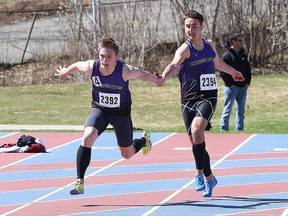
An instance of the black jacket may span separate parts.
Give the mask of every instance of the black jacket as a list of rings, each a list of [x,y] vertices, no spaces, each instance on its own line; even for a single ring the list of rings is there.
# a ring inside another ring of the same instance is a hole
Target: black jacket
[[[234,80],[231,75],[221,71],[220,76],[223,80],[225,84],[225,86],[229,87],[233,85],[240,87],[243,87],[247,85],[247,84],[250,85],[251,79],[251,68],[246,55],[244,52],[245,51],[242,47],[237,53],[234,49],[231,48],[227,48],[229,49],[223,54],[221,58],[225,62],[229,65],[242,73],[245,79],[244,81],[234,81]]]

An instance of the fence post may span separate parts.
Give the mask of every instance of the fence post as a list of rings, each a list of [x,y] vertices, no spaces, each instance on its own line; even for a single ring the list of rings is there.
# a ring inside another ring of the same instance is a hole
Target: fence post
[[[33,21],[31,26],[30,30],[26,43],[24,51],[22,56],[21,63],[22,64],[24,60],[24,58],[26,51],[27,48],[29,43],[30,37],[31,36],[35,21],[37,16],[37,11],[34,15]]]

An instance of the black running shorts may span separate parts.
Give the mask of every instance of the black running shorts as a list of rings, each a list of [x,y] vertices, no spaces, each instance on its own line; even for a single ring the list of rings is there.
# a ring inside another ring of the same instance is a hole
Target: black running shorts
[[[191,126],[192,122],[195,117],[202,117],[209,121],[212,117],[215,111],[217,102],[217,98],[216,97],[213,97],[202,100],[191,100],[187,102],[183,103],[182,101],[181,105],[182,113],[185,126],[188,134],[191,135]]]
[[[108,124],[112,125],[115,132],[116,138],[117,138],[118,146],[123,147],[128,147],[132,145],[133,141],[133,126],[131,116],[130,114],[123,114],[106,112],[98,108],[92,108],[92,110],[86,121],[85,126],[85,128],[89,126],[96,128],[98,131],[98,135],[99,135],[107,128]]]

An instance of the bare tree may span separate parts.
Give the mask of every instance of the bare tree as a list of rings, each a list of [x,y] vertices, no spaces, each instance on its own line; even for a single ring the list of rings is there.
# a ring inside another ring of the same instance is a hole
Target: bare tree
[[[287,67],[288,31],[287,32],[288,20],[288,4],[286,0],[196,0],[192,2],[189,0],[148,0],[144,1],[138,0],[116,0],[111,3],[102,3],[98,5],[98,20],[101,20],[97,34],[97,38],[105,36],[114,37],[124,50],[122,52],[124,59],[140,67],[147,67],[145,60],[149,59],[152,65],[158,61],[159,56],[151,54],[153,51],[157,53],[162,44],[169,47],[174,43],[177,48],[185,39],[185,35],[183,29],[183,16],[186,10],[194,9],[204,15],[204,27],[203,36],[211,38],[217,42],[217,48],[220,53],[224,50],[224,46],[230,34],[237,32],[241,32],[244,36],[247,54],[254,67],[264,67],[268,66],[281,67]],[[69,18],[66,10],[67,20],[70,20],[70,30],[73,36],[73,41],[78,41],[79,44],[76,49],[79,54],[83,52],[78,50],[79,47],[86,47],[89,51],[89,56],[95,56],[95,49],[96,45],[91,34],[92,23],[90,19],[90,24],[86,20],[91,9],[84,9],[81,16],[81,9],[75,0],[70,0],[70,7]],[[155,58],[149,58],[148,54]]]
[[[216,36],[216,29],[217,19],[219,11],[220,4],[220,0],[217,0],[217,2],[215,10],[213,22],[212,27],[212,39],[215,40]]]

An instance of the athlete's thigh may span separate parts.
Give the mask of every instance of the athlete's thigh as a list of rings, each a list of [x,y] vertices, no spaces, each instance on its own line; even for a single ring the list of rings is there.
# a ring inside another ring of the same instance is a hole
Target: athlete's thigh
[[[205,99],[201,101],[198,103],[197,104],[195,108],[196,112],[195,117],[201,117],[207,120],[208,122],[211,119],[216,109],[217,99],[218,98],[211,98],[209,99]]]
[[[183,103],[182,101],[181,106],[183,119],[186,130],[186,131],[190,136],[191,134],[191,125],[196,113],[196,111],[193,107],[193,105],[198,102],[195,102],[195,103],[190,101],[191,102]]]
[[[112,125],[114,129],[116,137],[117,137],[118,146],[123,147],[128,147],[132,145],[133,139],[133,126],[131,116],[130,114],[112,114],[114,115],[109,115],[110,122]]]
[[[93,108],[90,114],[87,119],[85,124],[85,128],[88,127],[92,127],[96,128],[98,132],[98,136],[106,129],[109,123],[107,116],[107,113],[103,112],[101,109],[97,108]]]

